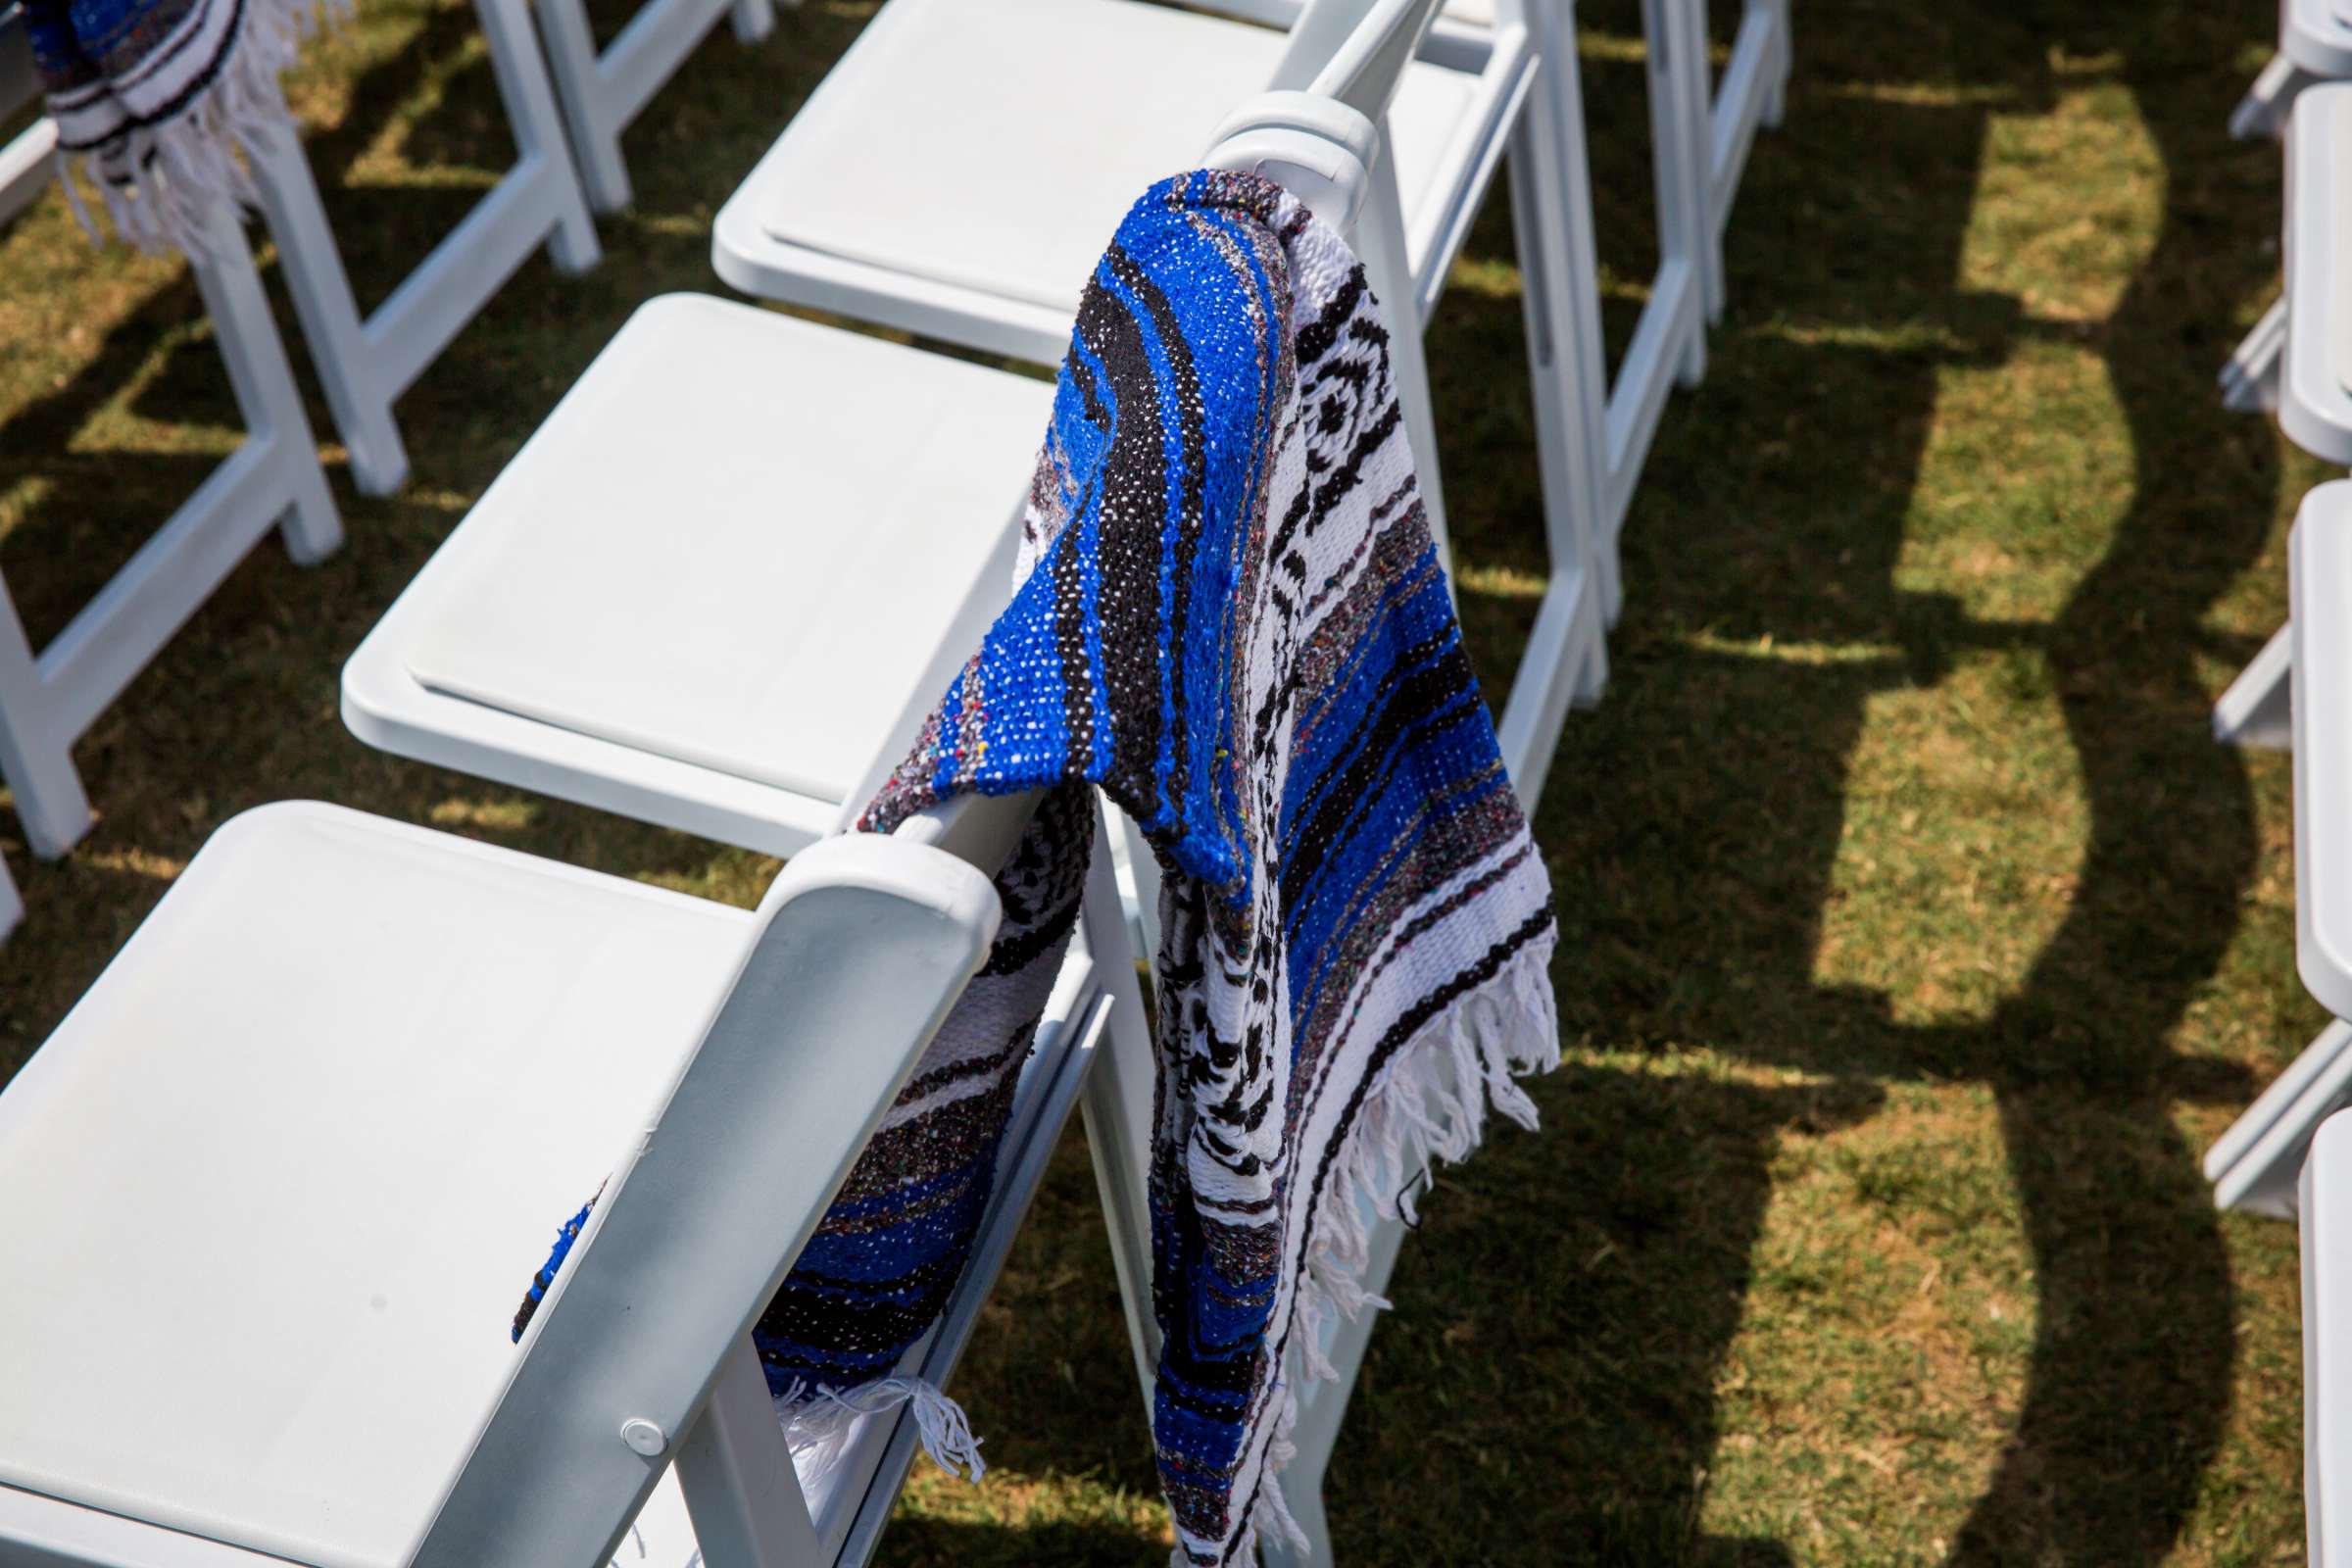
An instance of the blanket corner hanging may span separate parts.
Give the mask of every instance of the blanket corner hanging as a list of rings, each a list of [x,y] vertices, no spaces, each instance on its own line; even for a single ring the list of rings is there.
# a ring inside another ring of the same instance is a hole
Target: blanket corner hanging
[[[270,138],[295,134],[279,81],[317,19],[318,0],[24,0],[27,33],[58,132],[58,150],[72,197],[72,166],[78,164],[100,189],[117,231],[142,249],[201,253],[220,203],[252,204],[251,179],[241,159]],[[338,13],[348,0],[324,0]]]

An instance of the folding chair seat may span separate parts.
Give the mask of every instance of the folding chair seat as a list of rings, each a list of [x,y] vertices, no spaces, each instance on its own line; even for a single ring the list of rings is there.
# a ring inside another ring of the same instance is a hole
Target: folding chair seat
[[[283,805],[246,813],[218,832],[74,1011],[0,1096],[0,1244],[13,1283],[0,1301],[13,1371],[0,1385],[0,1560],[135,1568],[475,1564],[581,1568],[604,1561],[636,1518],[623,1563],[861,1561],[912,1447],[911,1414],[870,1417],[856,1453],[823,1483],[800,1487],[746,1334],[990,941],[1000,911],[988,879],[962,858],[1008,852],[1020,816],[828,840],[785,871],[757,914],[328,806]],[[991,1217],[942,1336],[967,1329],[1109,1020],[1124,949],[1103,972],[1070,964],[1024,1082]],[[555,1226],[611,1179],[518,1351],[506,1329]]]
[[[2230,134],[2244,139],[2284,132],[2293,104],[2302,91],[2316,83],[2352,78],[2352,8],[2342,0],[2281,0],[2278,50],[2233,112],[2230,123]]]
[[[2284,1216],[2292,1213],[2297,1176],[2316,1127],[2352,1099],[2352,823],[2342,807],[2352,796],[2352,480],[2314,488],[2301,504],[2289,546],[2290,620],[2262,659],[2279,666],[2276,676],[2282,699],[2269,709],[2264,722],[2284,732],[2292,747],[2298,970],[2308,993],[2337,1017],[2208,1152],[2204,1168],[2220,1205]]]
[[[34,651],[4,584],[0,582],[0,765],[32,852],[49,858],[66,853],[92,824],[90,806],[70,749],[266,533],[277,527],[296,561],[315,564],[340,546],[342,530],[284,350],[235,215],[224,208],[213,216],[210,248],[190,261],[248,436],[48,646]],[[0,225],[42,193],[56,175],[56,126],[43,118],[0,148]],[[0,14],[0,117],[39,94],[20,13]],[[0,864],[0,937],[22,916],[22,900]]]
[[[2302,1287],[2305,1505],[2309,1563],[2315,1568],[2343,1568],[2352,1563],[2352,1336],[2345,1331],[2352,1322],[2352,1118],[2334,1116],[2319,1129],[2301,1179],[2300,1239]]]
[[[1008,593],[1020,508],[1054,397],[1052,385],[731,302],[669,295],[641,306],[354,654],[343,675],[343,714],[356,736],[382,749],[749,848],[789,856],[821,835],[910,711],[920,715],[978,641]]]

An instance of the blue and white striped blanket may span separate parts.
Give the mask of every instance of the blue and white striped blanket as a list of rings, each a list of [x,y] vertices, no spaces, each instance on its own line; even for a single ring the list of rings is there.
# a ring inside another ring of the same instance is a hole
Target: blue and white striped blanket
[[[118,231],[144,249],[199,250],[220,202],[252,202],[251,180],[239,157],[270,137],[294,133],[278,81],[315,18],[314,0],[24,0],[27,33],[58,130],[61,161],[81,166],[99,187]]]
[[[1364,1310],[1368,1211],[1396,1217],[1431,1157],[1463,1158],[1478,1142],[1489,1102],[1530,1126],[1535,1110],[1512,1074],[1557,1064],[1557,1032],[1547,967],[1555,931],[1548,877],[1505,772],[1424,515],[1377,306],[1347,244],[1280,187],[1251,175],[1200,172],[1158,184],[1130,212],[1086,291],[1032,493],[1019,590],[862,825],[880,831],[946,796],[1055,785],[1082,802],[1097,784],[1144,827],[1164,867],[1156,1002],[1160,1084],[1153,1167],[1154,1304],[1166,1344],[1155,1396],[1154,1442],[1184,1563],[1251,1561],[1260,1530],[1294,1531],[1277,1483],[1298,1402],[1292,1374],[1326,1375],[1318,1343],[1335,1316]],[[844,1297],[837,1321],[846,1333],[860,1304]]]

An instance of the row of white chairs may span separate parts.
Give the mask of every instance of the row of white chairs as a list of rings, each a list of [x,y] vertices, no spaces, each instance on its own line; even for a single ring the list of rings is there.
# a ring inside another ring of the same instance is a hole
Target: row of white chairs
[[[720,300],[670,296],[640,309],[349,662],[343,707],[355,733],[387,749],[793,858],[755,915],[321,806],[266,808],[220,831],[76,1009],[0,1098],[0,1251],[44,1289],[0,1295],[0,1333],[32,1371],[0,1385],[0,1544],[109,1568],[598,1562],[626,1541],[625,1561],[727,1568],[865,1560],[916,1443],[905,1411],[868,1417],[845,1464],[804,1487],[776,1429],[746,1332],[987,944],[997,914],[988,885],[1031,803],[993,801],[921,817],[889,839],[839,834],[1005,596],[1018,507],[1051,390],[1038,380]],[[1598,660],[1590,485],[1564,242],[1574,59],[1513,0],[1496,5],[1483,74],[1407,59],[1437,0],[1309,0],[1286,40],[1211,18],[1087,0],[1151,37],[1150,70],[1177,50],[1225,95],[1172,146],[1150,119],[1062,127],[1115,170],[1061,166],[1068,190],[1105,197],[1075,278],[1142,184],[1198,157],[1273,175],[1352,233],[1396,310],[1422,313],[1500,145],[1512,146],[1545,458],[1555,553]],[[794,277],[855,260],[866,299],[912,311],[955,295],[998,322],[1063,299],[1030,287],[1019,228],[989,236],[980,203],[950,215],[975,238],[958,276],[932,276],[923,234],[888,220],[931,190],[932,171],[884,145],[854,150],[880,243],[840,248],[859,211],[801,167],[800,124],[866,110],[883,135],[1007,126],[1036,104],[1012,78],[987,106],[921,96],[991,84],[942,80],[908,40],[950,44],[980,5],[893,0],[718,220],[714,259]],[[944,1321],[903,1370],[946,1376],[1070,1106],[1084,1105],[1145,1403],[1154,1358],[1145,1185],[1154,1079],[1108,833],[1102,826],[1080,943],[1028,1069],[981,1248]],[[1285,1489],[1323,1562],[1322,1474],[1371,1325],[1365,1317],[1324,1348],[1341,1371],[1303,1408]],[[516,1355],[497,1330],[547,1229],[608,1169],[616,1174]],[[1080,0],[990,0],[1008,26],[1046,17],[1088,36]],[[160,1282],[180,1354],[129,1356]],[[1407,154],[1408,100],[1436,105],[1443,150]],[[1426,401],[1415,333],[1398,333],[1407,395]],[[1401,1230],[1382,1228],[1366,1284],[1379,1290]],[[1442,199],[1408,225],[1406,185]]]
[[[720,218],[713,249],[720,275],[758,297],[807,304],[1051,366],[1096,242],[1131,190],[1200,146],[1222,106],[1270,81],[1280,37],[1196,11],[1090,0],[922,6],[900,0],[881,15]],[[1398,96],[1395,160],[1383,160],[1363,244],[1383,293],[1425,324],[1493,173],[1511,150],[1553,567],[1504,720],[1506,753],[1533,800],[1562,715],[1605,682],[1605,629],[1621,603],[1616,539],[1671,384],[1702,374],[1706,319],[1723,305],[1722,234],[1756,127],[1778,121],[1789,60],[1788,0],[1749,0],[1718,89],[1710,79],[1702,0],[1644,0],[1660,262],[1642,318],[1613,385],[1604,367],[1589,165],[1569,0],[1453,0]],[[747,41],[773,30],[770,0],[648,0],[607,49],[597,50],[582,0],[476,0],[476,12],[518,150],[515,164],[378,309],[360,312],[304,151],[290,138],[256,157],[253,171],[303,330],[359,489],[389,494],[410,467],[392,406],[537,248],[573,272],[600,256],[589,211],[624,207],[630,190],[619,134],[724,15]],[[63,855],[93,820],[71,756],[71,743],[189,614],[241,554],[214,538],[195,563],[168,525],[120,585],[39,660],[43,681],[6,674],[11,652],[0,645],[0,756],[35,855]],[[1434,423],[1417,335],[1399,342],[1408,418],[1444,535]],[[0,156],[21,200],[41,188],[55,134],[38,122]],[[288,534],[306,561],[331,550],[337,534],[323,486],[315,483]],[[248,543],[287,507],[249,496],[220,510]],[[1206,0],[1213,10],[1287,25],[1298,0]],[[221,339],[233,358],[249,340],[284,359],[272,326],[237,322],[231,306]],[[950,105],[973,114],[969,138],[922,137]],[[1150,72],[1121,74],[1122,53],[1146,38],[1168,51]],[[897,214],[861,198],[875,183],[910,197]],[[1016,83],[1067,100],[1050,117]],[[1068,199],[1034,204],[1027,194],[1059,179]],[[0,880],[0,934],[19,906]],[[999,74],[963,70],[971,57],[1004,61]]]
[[[2209,1150],[2203,1165],[2218,1206],[2299,1220],[2303,1272],[2305,1491],[2309,1559],[2318,1568],[2352,1566],[2352,1337],[2343,1330],[2352,1296],[2352,818],[2343,808],[2352,795],[2352,480],[2317,486],[2300,502],[2288,548],[2290,617],[2216,704],[2216,737],[2240,746],[2292,748],[2298,975],[2333,1019]],[[2287,174],[2282,228],[2284,290],[2223,369],[2222,386],[2229,407],[2275,411],[2282,431],[2302,449],[2334,467],[2352,466],[2352,5],[2343,0],[2284,0],[2278,52],[2231,120],[2233,133],[2282,137]]]

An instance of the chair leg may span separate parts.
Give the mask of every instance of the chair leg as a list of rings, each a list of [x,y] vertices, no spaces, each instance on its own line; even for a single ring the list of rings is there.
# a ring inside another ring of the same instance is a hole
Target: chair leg
[[[2230,136],[2240,139],[2257,139],[2283,134],[2293,98],[2317,79],[2282,54],[2275,55],[2232,113],[2228,125]]]
[[[2225,409],[2239,413],[2272,412],[2278,408],[2279,375],[2288,332],[2287,305],[2283,296],[2267,311],[2233,352],[2217,376]]]
[[[4,583],[0,583],[0,777],[10,785],[29,848],[38,858],[56,858],[86,834],[93,818],[86,794],[71,758],[72,735],[61,730],[59,706],[41,679],[35,656]]]
[[[634,194],[619,146],[618,133],[599,108],[603,100],[598,52],[582,0],[540,0],[534,9],[545,38],[549,71],[589,205],[597,212],[611,214],[627,208]]]
[[[1661,266],[1685,258],[1699,270],[1706,320],[1718,319],[1726,302],[1726,285],[1719,229],[1711,211],[1713,130],[1703,0],[1643,0],[1643,19]],[[1703,372],[1703,350],[1684,358],[1685,384],[1693,385]],[[1555,53],[1547,58],[1568,65],[1575,56]],[[1574,49],[1572,34],[1561,38],[1562,49]]]
[[[279,252],[279,263],[334,422],[348,452],[353,483],[362,494],[379,496],[396,492],[409,473],[409,458],[391,408],[394,391],[381,385],[366,338],[362,318],[306,154],[291,133],[274,137],[251,162],[265,216]]]
[[[6,937],[22,919],[24,909],[22,897],[8,870],[4,860],[0,860],[0,941],[5,941]]]
[[[1144,1006],[1109,854],[1109,822],[1099,827],[1082,915],[1082,934],[1112,1007],[1105,1040],[1089,1071],[1080,1106],[1119,1286],[1139,1389],[1149,1424],[1160,1343],[1152,1298],[1152,1227],[1148,1197],[1158,1077],[1152,1031]]]
[[[1760,110],[1760,123],[1767,128],[1780,128],[1785,116],[1787,87],[1792,71],[1792,43],[1789,0],[1767,0],[1773,19],[1775,44],[1773,65]]]
[[[1392,371],[1419,479],[1419,490],[1441,564],[1450,579],[1452,564],[1444,502],[1436,425],[1415,287],[1412,280],[1394,158],[1383,156],[1372,171],[1372,189],[1357,226],[1357,250],[1373,292],[1389,311]],[[1390,138],[1385,122],[1382,128],[1384,146]]]
[[[1550,93],[1535,92],[1513,134],[1508,163],[1534,401],[1549,564],[1546,593],[1513,681],[1499,731],[1505,761],[1524,806],[1532,809],[1595,642],[1605,642],[1598,488],[1599,457],[1592,450],[1588,400],[1605,400],[1605,389],[1567,372],[1575,363],[1576,318],[1566,307],[1570,294],[1565,263],[1570,248],[1561,202],[1565,184],[1555,167],[1558,142]]]
[[[781,1568],[818,1561],[822,1549],[770,1398],[765,1375],[748,1335],[725,1355],[703,1414],[680,1443],[675,1461],[677,1476],[703,1562],[754,1568]]]
[[[244,226],[224,203],[213,217],[219,236],[212,256],[195,262],[196,284],[213,318],[213,331],[252,441],[268,441],[282,466],[289,505],[278,528],[286,542],[286,553],[302,565],[317,565],[343,546],[343,520],[326,489],[326,473],[318,466],[318,443],[294,383],[294,371],[246,243]],[[289,135],[284,140],[308,182],[311,165]],[[394,452],[399,452],[400,433],[391,430],[390,411],[378,410],[383,430],[391,431]],[[340,277],[343,263],[337,258],[334,269]]]
[[[2215,707],[2212,720],[2216,741],[2244,748],[2290,749],[2292,744],[2291,698],[2292,676],[2291,625],[2281,627],[2228,688]]]
[[[731,25],[735,36],[740,43],[753,44],[763,40],[772,34],[775,23],[774,9],[771,0],[735,0],[730,9]],[[785,0],[785,4],[798,6],[799,0]]]
[[[526,0],[476,0],[476,9],[490,51],[494,73],[523,165],[542,166],[547,173],[555,225],[546,242],[552,262],[562,271],[577,274],[594,267],[601,259],[601,249],[545,62],[531,24]]]

